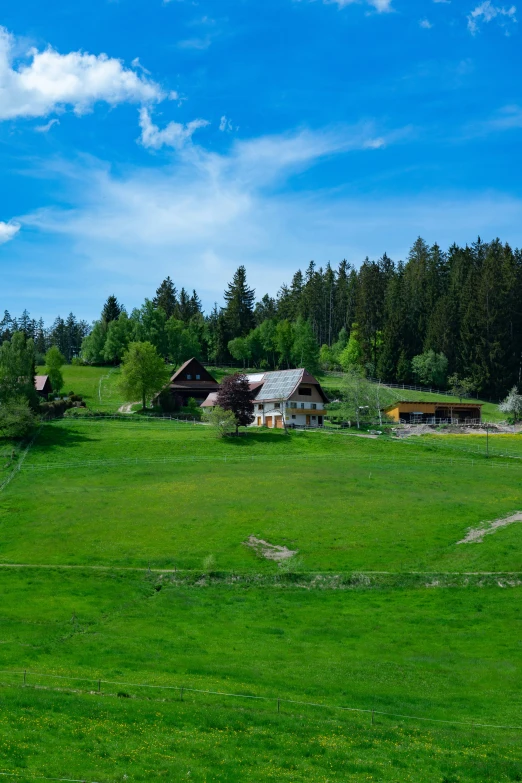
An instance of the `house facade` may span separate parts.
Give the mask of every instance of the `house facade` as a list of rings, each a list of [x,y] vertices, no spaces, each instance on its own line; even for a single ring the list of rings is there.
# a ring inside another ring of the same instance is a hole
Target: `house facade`
[[[296,427],[322,427],[326,413],[325,406],[328,400],[319,382],[304,368],[297,369],[247,374],[254,406],[254,421],[252,426],[273,428]],[[217,392],[213,392],[202,405],[202,407],[212,407],[216,405]]]

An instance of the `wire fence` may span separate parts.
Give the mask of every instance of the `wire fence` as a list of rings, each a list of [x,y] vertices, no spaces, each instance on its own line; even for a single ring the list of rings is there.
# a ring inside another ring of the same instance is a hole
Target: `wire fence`
[[[0,674],[20,677],[20,682],[14,685],[26,687],[47,687],[38,685],[36,680],[45,678],[71,682],[91,683],[94,687],[87,689],[75,689],[81,692],[102,694],[102,686],[111,686],[117,688],[130,688],[168,691],[176,694],[176,700],[183,702],[186,694],[199,694],[269,703],[273,704],[279,714],[283,705],[290,705],[353,713],[364,714],[370,716],[373,725],[377,716],[432,723],[464,726],[474,728],[483,728],[522,731],[522,726],[491,723],[483,723],[478,720],[462,720],[450,718],[437,718],[399,713],[365,707],[366,708],[291,699],[274,695],[242,694],[206,689],[193,688],[182,684],[168,685],[147,684],[124,681],[110,681],[91,676],[77,677],[51,674],[26,670],[0,670]],[[131,695],[120,691],[115,694],[126,697]],[[64,689],[50,686],[49,690],[62,690]],[[34,682],[29,680],[34,677]]]

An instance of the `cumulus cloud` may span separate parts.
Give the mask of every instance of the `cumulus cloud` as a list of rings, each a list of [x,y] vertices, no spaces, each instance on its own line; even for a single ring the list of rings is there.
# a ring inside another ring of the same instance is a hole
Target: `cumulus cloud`
[[[71,106],[77,115],[90,111],[95,103],[101,101],[114,105],[125,102],[138,103],[148,103],[161,100],[166,97],[158,84],[132,70],[125,67],[119,59],[111,58],[105,54],[93,55],[81,52],[59,53],[50,47],[42,51],[32,48],[23,62],[14,63],[15,39],[4,27],[0,27],[0,120],[22,117],[43,117],[54,111],[59,111]]]
[[[496,6],[489,0],[485,0],[476,7],[467,17],[468,23],[468,28],[472,35],[476,35],[479,30],[482,23],[488,23],[494,20],[503,27],[516,22],[516,8],[514,5],[510,7]],[[509,34],[507,30],[505,34]]]
[[[13,239],[20,230],[20,225],[11,222],[5,223],[7,222],[0,221],[0,244],[3,244]]]
[[[141,130],[140,142],[145,148],[159,149],[164,146],[168,146],[178,149],[183,148],[191,139],[196,130],[200,129],[209,125],[208,121],[201,119],[197,119],[185,124],[179,123],[172,121],[165,128],[161,129],[156,125],[152,121],[148,108],[142,107],[139,114],[139,123]]]

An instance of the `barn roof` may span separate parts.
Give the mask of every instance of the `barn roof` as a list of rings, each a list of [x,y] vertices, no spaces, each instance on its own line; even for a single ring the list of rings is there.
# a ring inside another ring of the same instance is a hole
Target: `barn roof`
[[[36,375],[35,378],[35,387],[36,391],[44,391],[46,384],[49,383],[50,385],[49,376],[47,375]]]
[[[401,400],[403,401],[398,401],[383,408],[384,412],[404,405],[431,405],[437,408],[467,408],[465,409],[474,408],[479,408],[483,407],[483,403],[465,402],[442,401],[440,400]]]

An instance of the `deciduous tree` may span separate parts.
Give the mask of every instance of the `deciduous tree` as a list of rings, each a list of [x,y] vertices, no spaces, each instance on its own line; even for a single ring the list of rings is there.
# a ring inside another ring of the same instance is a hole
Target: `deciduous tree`
[[[248,379],[244,374],[238,373],[224,377],[217,394],[217,405],[227,411],[231,411],[234,415],[236,420],[236,433],[237,435],[239,426],[247,426],[253,422],[254,418],[254,406],[250,389]]]
[[[167,382],[169,375],[168,369],[165,365],[164,361],[155,348],[150,342],[134,342],[130,344],[124,356],[121,368],[120,389],[128,401],[137,398],[142,401],[143,409],[147,408],[147,401],[154,393],[159,392]]]

